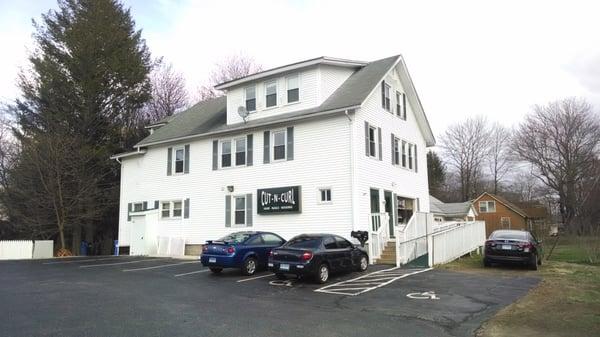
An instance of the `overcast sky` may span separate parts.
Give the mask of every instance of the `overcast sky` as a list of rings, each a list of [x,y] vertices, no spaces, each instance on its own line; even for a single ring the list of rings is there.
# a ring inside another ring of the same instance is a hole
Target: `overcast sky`
[[[125,2],[155,57],[162,56],[184,74],[191,92],[204,83],[210,69],[225,56],[241,53],[254,57],[265,69],[323,55],[368,61],[398,54],[403,54],[435,134],[439,135],[449,124],[480,113],[509,126],[517,124],[533,105],[568,96],[584,96],[600,110],[600,6],[597,1],[422,1],[258,1],[206,1],[130,0]],[[39,21],[41,13],[57,6],[54,0],[0,0],[0,100],[9,101],[18,95],[15,80],[20,67],[26,65],[26,55],[31,48],[32,18]]]

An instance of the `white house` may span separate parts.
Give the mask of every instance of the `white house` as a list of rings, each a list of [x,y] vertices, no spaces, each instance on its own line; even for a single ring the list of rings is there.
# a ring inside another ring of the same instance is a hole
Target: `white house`
[[[299,233],[324,232],[339,234],[349,239],[352,230],[377,230],[380,224],[392,227],[397,223],[405,223],[416,210],[429,212],[429,196],[426,163],[426,148],[435,145],[435,140],[402,56],[398,55],[371,62],[362,62],[326,57],[320,57],[264,71],[218,85],[226,96],[199,103],[189,109],[149,127],[153,133],[135,145],[135,151],[112,156],[121,163],[119,247],[129,247],[130,254],[156,254],[160,242],[166,243],[169,238],[177,238],[189,254],[197,253],[206,240],[219,238],[229,232],[247,229],[273,231],[287,239]]]

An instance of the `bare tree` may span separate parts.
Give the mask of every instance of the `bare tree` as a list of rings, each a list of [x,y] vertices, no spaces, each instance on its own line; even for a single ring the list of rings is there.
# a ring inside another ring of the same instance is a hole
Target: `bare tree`
[[[262,70],[262,66],[257,63],[253,58],[240,54],[236,54],[226,58],[223,62],[216,64],[215,68],[209,74],[208,84],[200,87],[198,91],[198,100],[202,101],[223,95],[221,91],[214,89],[214,86],[224,82],[230,81],[239,78],[258,72]]]
[[[171,63],[164,63],[161,58],[150,76],[152,88],[152,97],[147,106],[147,118],[152,122],[160,120],[175,113],[188,105],[188,93],[185,84],[185,80],[182,74],[174,70]]]
[[[553,190],[558,196],[560,214],[563,222],[568,228],[576,216],[580,205],[588,199],[588,195],[593,189],[583,187],[594,186],[599,183],[598,152],[600,148],[600,120],[592,111],[591,107],[584,99],[566,98],[541,106],[535,106],[533,110],[520,125],[515,134],[513,146],[520,158],[531,163],[535,169],[533,173],[541,182]]]
[[[488,123],[485,118],[479,116],[474,118],[470,118],[461,123],[451,125],[441,137],[441,146],[445,158],[450,167],[454,168],[459,178],[461,198],[463,202],[475,197],[480,192],[483,167],[488,154],[489,138],[489,132]]]
[[[499,190],[499,186],[511,167],[512,161],[511,155],[510,140],[512,135],[511,130],[498,123],[494,123],[489,130],[489,144],[488,165],[493,184],[493,193],[498,194]]]

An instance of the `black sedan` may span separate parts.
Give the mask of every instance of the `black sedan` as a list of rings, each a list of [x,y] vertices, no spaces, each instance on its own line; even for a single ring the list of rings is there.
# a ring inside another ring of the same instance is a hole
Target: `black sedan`
[[[357,247],[347,240],[339,236],[330,234],[302,234],[291,239],[281,247],[272,250],[268,262],[269,269],[275,273],[279,279],[284,279],[286,274],[291,274],[301,277],[309,277],[314,278],[317,283],[325,283],[329,278],[330,273],[346,271],[365,271],[368,266],[368,256],[366,252]]]
[[[483,262],[485,267],[489,267],[493,263],[504,263],[509,262],[527,264],[532,270],[537,270],[538,266],[542,264],[542,258],[543,252],[541,242],[537,240],[533,234],[527,231],[519,230],[498,230],[493,232],[485,243],[484,258]]]

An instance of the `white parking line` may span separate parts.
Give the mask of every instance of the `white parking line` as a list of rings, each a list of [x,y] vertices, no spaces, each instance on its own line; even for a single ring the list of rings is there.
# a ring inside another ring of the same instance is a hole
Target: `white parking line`
[[[196,271],[185,273],[173,275],[176,277],[179,277],[188,275],[200,273],[207,272],[210,270],[208,269],[204,269],[202,270]]]
[[[243,282],[249,281],[262,278],[273,276],[276,276],[273,274],[266,274],[268,275],[264,275],[248,278],[247,278],[240,280],[237,281],[238,283]]]
[[[156,269],[174,266],[182,265],[187,264],[198,263],[201,261],[187,261],[189,262],[184,262],[171,264],[167,264],[163,265],[146,267],[130,269],[125,269],[121,271],[125,272],[138,271],[145,270]]]
[[[366,292],[371,291],[389,284],[402,278],[432,270],[432,268],[416,269],[411,269],[403,270],[398,267],[378,271],[352,279],[339,282],[314,290],[316,292],[353,296],[356,296]],[[361,286],[367,284],[376,284],[372,286],[363,287]],[[402,271],[406,271],[406,273],[402,273]]]
[[[80,268],[100,267],[105,266],[110,266],[128,264],[139,263],[144,262],[155,261],[168,260],[168,258],[163,258],[159,259],[147,259],[132,261],[122,262],[112,263],[100,264],[90,265],[80,266]]]
[[[60,261],[48,262],[42,263],[45,265],[61,264],[78,263],[82,263],[98,261],[110,260],[121,259],[120,257],[109,257],[107,258],[85,259],[72,260],[68,261]]]

